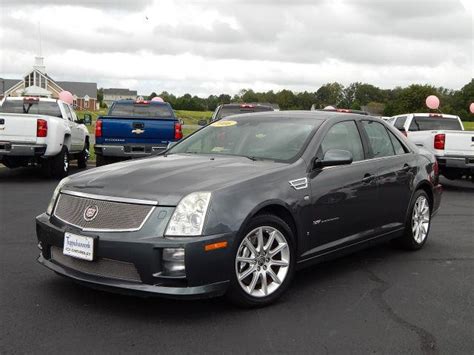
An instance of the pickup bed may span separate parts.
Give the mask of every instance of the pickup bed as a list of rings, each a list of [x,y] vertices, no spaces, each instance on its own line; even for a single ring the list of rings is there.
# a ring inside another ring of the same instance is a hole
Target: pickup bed
[[[6,97],[0,104],[0,162],[9,168],[13,168],[31,165],[40,165],[46,175],[61,178],[68,174],[70,160],[77,159],[79,168],[85,168],[89,153],[89,133],[82,120],[78,120],[74,111],[70,105],[62,101],[48,98],[28,97]]]
[[[95,148],[97,166],[103,165],[117,161],[139,157],[143,157],[162,152],[167,149],[168,144],[180,140],[182,136],[181,123],[176,117],[170,105],[166,102],[138,100],[120,100],[113,103],[106,116],[101,116],[97,119],[95,132],[96,140]]]
[[[440,173],[448,179],[457,179],[463,176],[474,177],[474,131],[465,131],[461,121],[458,116],[444,114],[422,113],[415,113],[396,116],[391,119],[390,123],[400,130],[407,138],[418,146],[426,149],[432,152],[436,157],[439,165]]]

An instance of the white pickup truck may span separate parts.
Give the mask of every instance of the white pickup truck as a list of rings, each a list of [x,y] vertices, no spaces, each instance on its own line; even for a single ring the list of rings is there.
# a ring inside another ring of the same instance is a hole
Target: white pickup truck
[[[412,113],[392,117],[389,121],[392,125],[399,129],[407,138],[418,146],[423,147],[433,153],[436,157],[438,162],[440,173],[448,179],[457,179],[466,176],[474,177],[474,131],[465,131],[462,123],[459,117],[453,115],[433,113]]]
[[[79,168],[85,168],[89,154],[89,133],[83,121],[78,119],[72,107],[68,104],[60,100],[46,98],[28,97],[6,97],[0,103],[0,162],[7,167],[12,168],[33,164],[41,166],[45,174],[57,178],[62,178],[68,174],[70,160],[77,159]]]

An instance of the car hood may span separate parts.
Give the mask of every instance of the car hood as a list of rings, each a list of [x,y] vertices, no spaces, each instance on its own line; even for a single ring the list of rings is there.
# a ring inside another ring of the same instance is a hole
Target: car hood
[[[229,156],[213,156],[174,154],[173,155],[154,157],[113,164],[90,170],[71,176],[69,182],[61,189],[79,192],[115,197],[120,197],[158,201],[159,205],[175,206],[181,198],[190,193],[198,191],[214,191],[264,175],[272,171],[284,168],[287,164],[265,161],[253,161],[245,157]]]

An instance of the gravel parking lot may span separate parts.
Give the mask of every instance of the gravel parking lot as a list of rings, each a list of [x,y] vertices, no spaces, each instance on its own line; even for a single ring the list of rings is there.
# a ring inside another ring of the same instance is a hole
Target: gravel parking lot
[[[440,212],[434,220],[427,245],[419,252],[404,252],[382,245],[299,272],[290,290],[277,304],[263,309],[243,310],[235,308],[222,299],[198,301],[178,301],[155,298],[145,299],[106,293],[85,288],[58,276],[36,263],[37,254],[34,217],[44,211],[57,182],[43,179],[35,169],[10,170],[0,167],[0,353],[43,353],[53,351],[57,353],[162,353],[166,352],[197,353],[419,353],[474,354],[474,183],[466,181],[452,182],[443,180],[445,191]]]

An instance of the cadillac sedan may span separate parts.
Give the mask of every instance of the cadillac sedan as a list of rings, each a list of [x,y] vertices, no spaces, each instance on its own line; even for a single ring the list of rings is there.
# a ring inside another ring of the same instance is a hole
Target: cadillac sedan
[[[236,115],[212,123],[183,140],[160,156],[125,162],[86,171],[62,180],[55,190],[46,212],[36,218],[40,254],[38,262],[57,273],[89,286],[119,292],[176,297],[207,297],[226,294],[232,301],[249,307],[273,303],[288,287],[296,269],[379,242],[389,241],[411,250],[421,249],[428,239],[432,217],[440,206],[441,189],[438,183],[438,167],[434,156],[420,151],[395,129],[378,119],[368,116],[331,112],[287,111]]]

